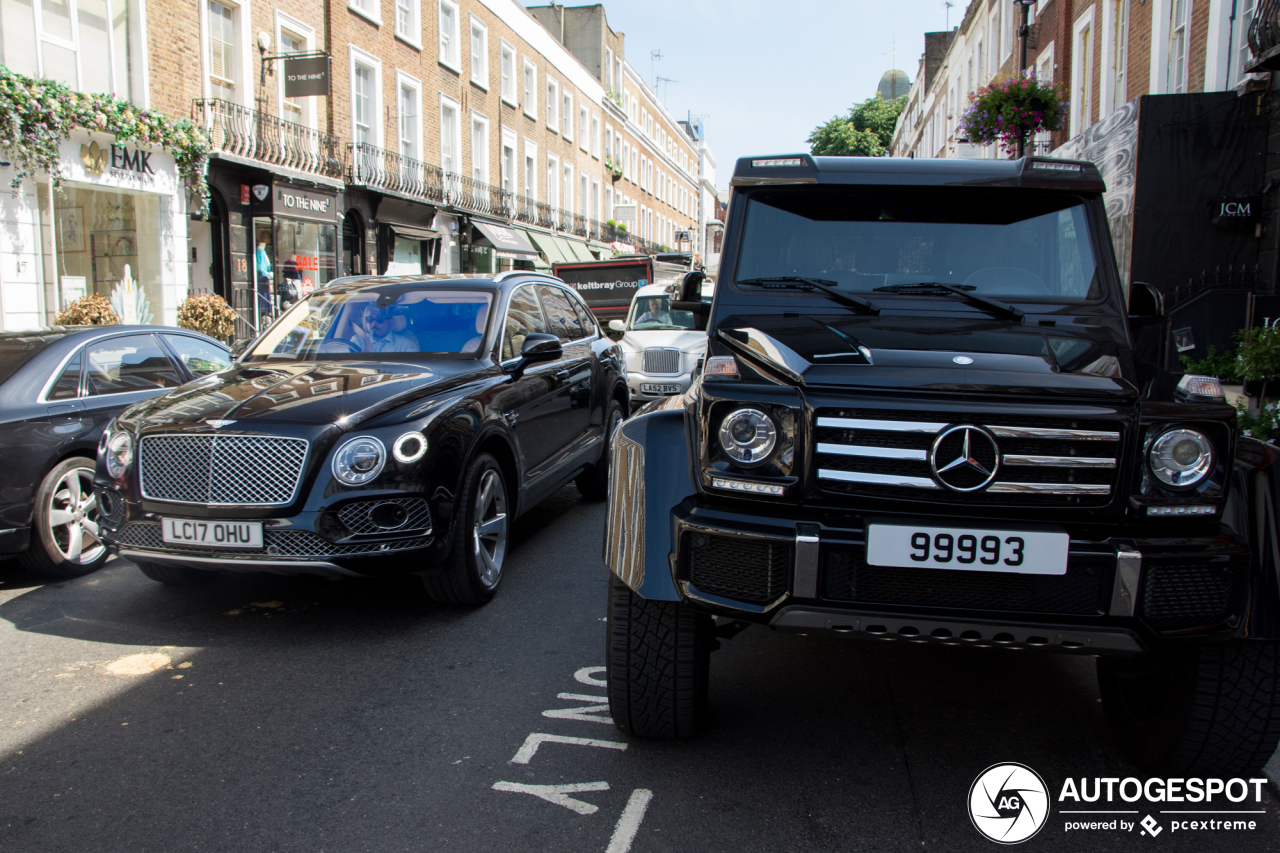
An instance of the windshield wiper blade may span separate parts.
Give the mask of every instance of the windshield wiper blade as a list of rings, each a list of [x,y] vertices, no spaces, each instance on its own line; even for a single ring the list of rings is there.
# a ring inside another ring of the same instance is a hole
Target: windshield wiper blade
[[[974,293],[972,287],[942,282],[922,282],[917,284],[901,285],[889,285],[875,288],[876,291],[885,291],[912,294],[923,294],[931,291],[935,294],[950,293],[958,296],[968,301],[1000,312],[1016,319],[1022,319],[1026,313],[1015,306]]]
[[[757,286],[768,289],[786,289],[817,290],[837,300],[862,309],[872,314],[879,314],[882,310],[877,303],[836,288],[834,281],[805,277],[785,276],[745,279],[736,283]]]

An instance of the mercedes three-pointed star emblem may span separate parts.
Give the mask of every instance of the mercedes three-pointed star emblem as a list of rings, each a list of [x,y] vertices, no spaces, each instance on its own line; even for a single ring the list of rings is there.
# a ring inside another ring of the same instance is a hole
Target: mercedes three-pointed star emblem
[[[946,429],[935,438],[930,455],[930,464],[936,480],[946,488],[960,492],[973,492],[987,487],[994,481],[999,465],[999,451],[994,437],[984,429],[971,425],[960,425]]]

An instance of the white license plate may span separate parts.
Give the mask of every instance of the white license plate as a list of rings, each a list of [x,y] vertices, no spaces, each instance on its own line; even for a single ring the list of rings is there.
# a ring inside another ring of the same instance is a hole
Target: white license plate
[[[213,548],[228,548],[261,549],[263,545],[263,525],[259,522],[203,520],[164,518],[162,522],[162,540],[168,544],[200,545]]]
[[[680,385],[674,384],[647,384],[641,383],[641,393],[650,394],[676,394],[680,392]]]
[[[1067,572],[1069,535],[1065,532],[937,527],[920,525],[875,523],[867,526],[867,563],[876,566],[925,568],[1051,575],[1062,575]]]

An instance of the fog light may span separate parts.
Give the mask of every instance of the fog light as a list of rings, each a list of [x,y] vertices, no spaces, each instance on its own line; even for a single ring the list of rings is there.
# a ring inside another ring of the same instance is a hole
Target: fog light
[[[785,486],[776,484],[758,483],[726,477],[712,477],[712,483],[713,487],[743,494],[779,496],[785,494]]]
[[[1192,506],[1147,506],[1147,516],[1197,516],[1212,515],[1216,513],[1216,507],[1211,505],[1196,505]]]

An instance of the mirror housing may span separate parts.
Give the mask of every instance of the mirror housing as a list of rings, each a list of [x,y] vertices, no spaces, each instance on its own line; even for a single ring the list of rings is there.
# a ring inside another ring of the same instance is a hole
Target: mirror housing
[[[696,271],[685,274],[680,287],[680,299],[672,301],[671,307],[676,310],[686,311],[694,315],[696,330],[705,331],[712,307],[707,303],[703,302],[701,296],[701,288],[706,276],[704,272]]]
[[[619,319],[613,319],[608,322],[608,328],[612,331],[620,333],[625,333],[626,327],[625,323]]]
[[[525,363],[540,361],[553,360],[559,358],[562,354],[562,346],[558,336],[544,333],[535,333],[527,336],[522,345],[520,357]]]
[[[229,349],[233,360],[237,360],[250,349],[255,339],[253,338],[242,338],[234,341]]]
[[[1147,317],[1155,319],[1165,317],[1166,311],[1163,294],[1149,283],[1136,281],[1131,283],[1129,298],[1129,307],[1128,312],[1131,317]]]

